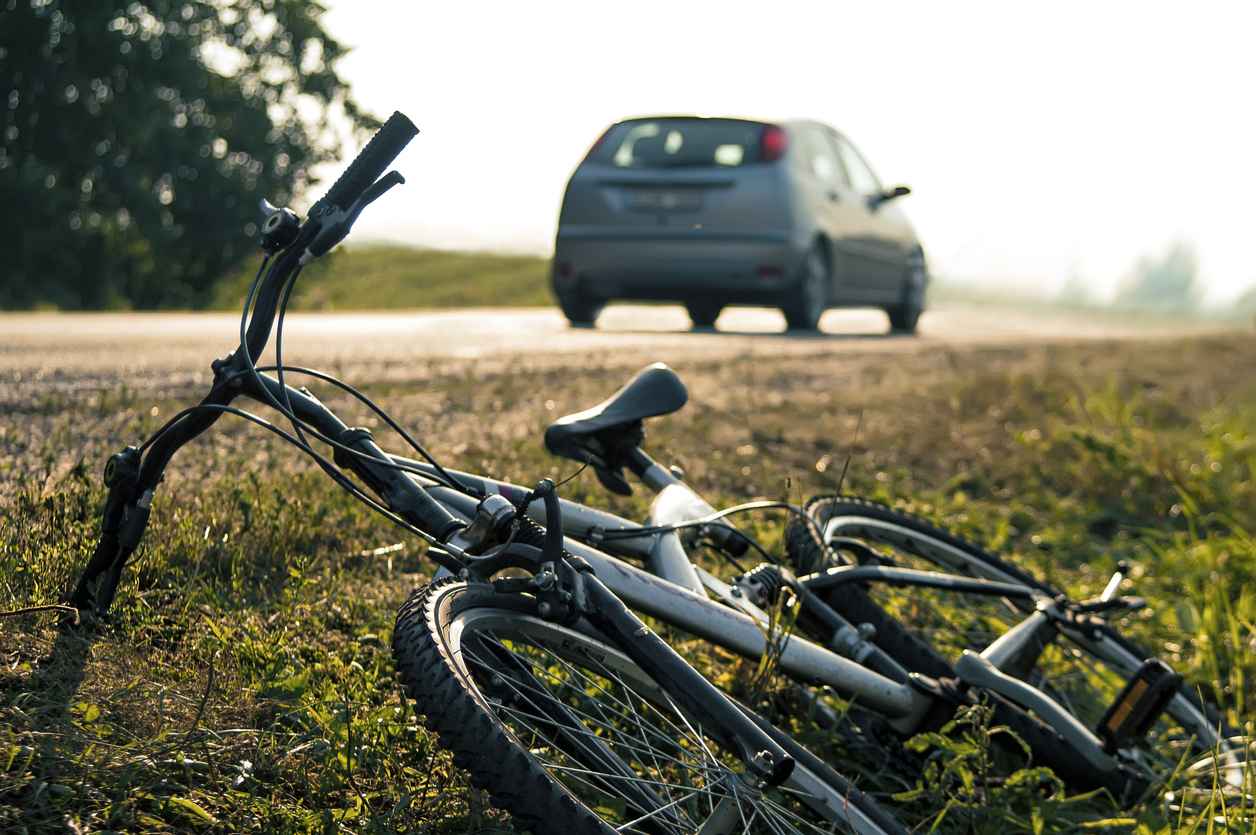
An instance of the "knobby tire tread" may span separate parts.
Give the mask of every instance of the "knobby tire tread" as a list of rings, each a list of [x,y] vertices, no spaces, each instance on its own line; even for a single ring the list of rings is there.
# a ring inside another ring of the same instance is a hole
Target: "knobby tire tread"
[[[448,577],[411,596],[399,611],[393,643],[396,672],[408,697],[414,701],[427,729],[436,733],[440,745],[452,753],[455,765],[466,773],[471,784],[487,793],[495,807],[508,811],[520,829],[528,829],[537,835],[547,833],[581,835],[612,835],[615,831],[556,782],[540,763],[523,751],[508,730],[480,705],[457,674],[444,648],[430,637],[446,625],[430,622],[428,601],[445,586],[460,582]]]

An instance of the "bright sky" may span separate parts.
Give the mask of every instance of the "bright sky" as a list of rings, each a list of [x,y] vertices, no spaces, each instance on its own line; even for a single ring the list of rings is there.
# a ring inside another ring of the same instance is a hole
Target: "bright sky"
[[[331,0],[324,22],[333,36],[356,49],[338,65],[363,106],[382,117],[401,109],[422,131],[395,164],[408,180],[360,219],[355,235],[445,248],[551,252],[563,189],[577,162],[608,124],[628,116],[667,113],[818,119],[848,134],[888,185],[908,184],[914,193],[903,200],[937,275],[1058,287],[1074,276],[1103,293],[1115,288],[1141,257],[1162,255],[1175,240],[1194,246],[1212,300],[1232,297],[1256,283],[1256,2],[1184,2],[840,2],[817,0],[746,2],[512,0],[508,2],[424,2],[420,0]]]

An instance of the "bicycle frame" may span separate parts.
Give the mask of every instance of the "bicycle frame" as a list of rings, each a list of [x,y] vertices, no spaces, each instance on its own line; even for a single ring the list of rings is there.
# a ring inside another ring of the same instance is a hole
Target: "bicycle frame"
[[[657,492],[645,525],[562,499],[562,513],[568,539],[565,547],[592,563],[599,578],[631,607],[754,661],[769,650],[770,616],[730,585],[690,561],[679,530],[624,536],[635,529],[684,525],[710,519],[717,511],[664,467],[654,464],[644,470],[643,481]],[[966,651],[956,671],[965,684],[987,688],[1033,710],[1095,767],[1106,772],[1116,768],[1117,762],[1098,735],[1042,691],[1008,674],[1013,659],[1048,625],[1127,676],[1136,672],[1142,661],[1125,647],[1067,616],[1061,604],[1013,577],[992,570],[986,577],[966,578],[943,573],[868,566],[849,566],[800,580],[816,592],[840,582],[879,580],[893,585],[937,587],[1017,601],[1027,618],[979,654]],[[840,652],[793,634],[777,651],[780,668],[795,679],[830,686],[842,696],[885,715],[903,733],[914,732],[936,703],[936,694],[905,676],[897,681],[864,667],[859,637],[834,638]],[[1174,697],[1174,708],[1200,738],[1216,743],[1219,737],[1204,713],[1179,694]],[[524,488],[467,473],[450,472],[478,493],[518,497]],[[474,512],[474,501],[443,488],[435,488],[443,503],[462,504],[465,514]],[[544,525],[544,510],[535,505],[529,514]],[[644,562],[650,570],[639,569],[625,559]],[[605,540],[607,531],[617,533],[615,540]],[[432,468],[412,461],[419,470]]]

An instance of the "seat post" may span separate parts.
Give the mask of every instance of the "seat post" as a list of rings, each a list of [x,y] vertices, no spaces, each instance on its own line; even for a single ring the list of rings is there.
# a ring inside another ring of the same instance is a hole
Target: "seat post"
[[[635,474],[648,486],[656,492],[669,485],[679,483],[679,479],[667,468],[657,463],[647,454],[635,445],[625,451],[624,460],[627,467]]]

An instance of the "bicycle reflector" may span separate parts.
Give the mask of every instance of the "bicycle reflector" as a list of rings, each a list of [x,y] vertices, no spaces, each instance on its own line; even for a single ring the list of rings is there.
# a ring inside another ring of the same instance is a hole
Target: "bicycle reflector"
[[[1182,686],[1184,677],[1159,659],[1149,659],[1138,669],[1100,720],[1095,733],[1104,740],[1104,751],[1111,754],[1142,739]]]

